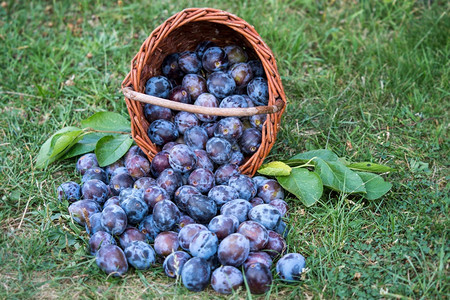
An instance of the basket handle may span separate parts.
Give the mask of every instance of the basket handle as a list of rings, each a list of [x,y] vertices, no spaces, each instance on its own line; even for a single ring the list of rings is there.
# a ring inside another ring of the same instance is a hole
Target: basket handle
[[[206,107],[182,103],[140,93],[135,91],[130,87],[124,87],[122,91],[125,97],[129,99],[141,102],[160,106],[180,111],[185,111],[193,113],[200,114],[222,116],[251,116],[261,114],[271,114],[276,113],[282,110],[284,106],[284,102],[279,98],[276,100],[275,105],[265,106],[261,106],[246,108],[226,108]]]

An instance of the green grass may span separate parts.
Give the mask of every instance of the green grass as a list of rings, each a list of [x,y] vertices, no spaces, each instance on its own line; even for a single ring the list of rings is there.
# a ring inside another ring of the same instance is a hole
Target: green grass
[[[450,28],[449,5],[444,1],[368,1],[266,1],[262,4],[258,1],[124,1],[123,6],[111,1],[6,1],[0,10],[0,227],[0,298],[137,298],[142,297],[173,298],[220,298],[212,289],[196,294],[190,293],[179,283],[165,278],[160,267],[144,273],[130,271],[124,279],[108,278],[96,268],[94,259],[86,254],[85,247],[88,237],[69,221],[66,208],[55,200],[55,188],[65,180],[80,178],[74,171],[75,159],[53,164],[45,171],[34,169],[34,160],[41,144],[51,133],[64,126],[79,124],[80,120],[98,111],[107,110],[128,114],[119,87],[129,68],[129,63],[151,31],[170,16],[186,7],[214,7],[229,11],[252,23],[275,54],[289,104],[276,143],[268,159],[285,159],[296,153],[319,148],[328,148],[352,161],[373,161],[395,167],[399,171],[386,177],[395,186],[384,198],[374,201],[327,192],[314,207],[306,208],[293,199],[287,199],[291,207],[289,249],[306,255],[309,270],[299,284],[287,285],[276,279],[266,298],[448,298],[450,294],[449,273],[449,163],[448,114],[450,110],[449,43]],[[248,297],[243,289],[235,298]]]

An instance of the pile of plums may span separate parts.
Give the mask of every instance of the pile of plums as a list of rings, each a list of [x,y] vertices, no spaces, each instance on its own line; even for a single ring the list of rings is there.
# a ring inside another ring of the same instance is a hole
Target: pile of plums
[[[305,257],[296,253],[285,254],[287,227],[283,219],[287,217],[288,206],[284,200],[284,191],[277,181],[262,176],[250,177],[240,173],[239,166],[244,160],[243,151],[247,156],[256,151],[260,144],[262,119],[241,120],[233,117],[221,118],[173,111],[162,107],[145,105],[145,115],[150,123],[148,132],[150,139],[162,149],[150,162],[138,146],[131,147],[125,156],[115,163],[104,168],[99,167],[95,154],[85,154],[77,162],[76,169],[82,176],[81,185],[72,181],[64,183],[57,189],[59,201],[69,201],[69,212],[75,222],[85,227],[90,237],[88,248],[90,254],[95,255],[97,264],[103,271],[112,276],[123,276],[130,266],[139,270],[147,270],[161,261],[166,275],[173,278],[180,277],[185,287],[192,291],[202,291],[211,283],[212,288],[219,293],[228,294],[244,285],[244,276],[251,293],[262,294],[269,290],[272,282],[272,268],[283,281],[298,281],[305,266]],[[150,78],[145,88],[148,94],[196,105],[231,107],[267,104],[267,86],[260,62],[254,61],[247,62],[247,54],[239,46],[217,47],[212,42],[202,42],[195,52],[171,53],[163,62],[162,73],[168,77],[159,76]],[[248,96],[234,93],[243,91],[246,85]],[[171,87],[180,80],[182,85]],[[245,122],[251,125],[246,130]],[[199,74],[205,74],[206,80]]]

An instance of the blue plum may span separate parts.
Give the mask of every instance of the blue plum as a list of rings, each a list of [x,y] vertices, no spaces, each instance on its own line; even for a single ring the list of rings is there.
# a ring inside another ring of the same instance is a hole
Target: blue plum
[[[244,236],[238,233],[233,233],[225,238],[219,245],[218,250],[218,256],[219,260],[222,265],[228,265],[236,267],[240,266],[244,263],[248,256],[250,252],[250,244],[248,239]]]
[[[251,80],[247,86],[247,93],[250,98],[251,98],[255,105],[268,105],[269,95],[268,86],[267,82],[264,78],[260,77],[255,77],[255,78]]]
[[[191,148],[184,144],[180,144],[175,146],[170,150],[169,155],[169,163],[173,170],[184,173],[192,171],[197,161],[197,157]]]
[[[168,142],[175,141],[179,135],[178,131],[173,123],[166,120],[160,119],[151,123],[147,131],[147,133],[151,141],[156,145],[161,146]]]
[[[88,181],[92,179],[96,179],[101,181],[105,183],[106,184],[108,184],[109,180],[108,181],[108,176],[106,172],[106,171],[99,167],[93,167],[87,170],[86,170],[81,180],[83,183]]]
[[[178,250],[179,246],[178,238],[178,234],[176,232],[170,231],[164,231],[166,232],[162,232],[157,235],[154,241],[154,249],[157,254],[161,256],[165,257],[169,255],[173,252]]]
[[[263,204],[256,206],[251,209],[248,214],[249,219],[258,223],[264,226],[267,230],[272,230],[278,226],[281,221],[281,215],[278,209],[268,204]]]
[[[103,209],[101,219],[101,223],[105,231],[113,235],[119,235],[123,233],[127,227],[128,222],[127,221],[127,216],[124,210],[120,206],[116,205],[109,205]]]
[[[103,246],[111,244],[115,245],[116,243],[112,235],[104,231],[98,231],[92,235],[89,240],[89,251],[91,255],[96,255],[99,249]]]
[[[231,156],[231,145],[227,140],[220,138],[214,137],[210,139],[209,139],[207,143],[206,144],[206,151],[212,161],[218,164],[224,164],[228,162],[230,160]]]
[[[168,168],[161,172],[156,181],[158,186],[166,190],[167,193],[172,197],[177,189],[182,185],[182,178],[180,174],[181,173],[175,172],[172,168]]]
[[[178,239],[180,247],[185,250],[189,251],[190,244],[192,240],[197,233],[201,231],[208,231],[208,229],[206,226],[199,224],[188,224],[182,228],[178,234]]]
[[[172,89],[172,85],[168,79],[166,77],[162,76],[154,76],[149,79],[146,83],[145,88],[145,94],[157,97],[163,98],[167,98],[171,89]]]
[[[57,189],[58,201],[62,201],[66,200],[70,202],[74,202],[81,199],[81,189],[78,183],[72,181],[68,181],[60,185]]]
[[[76,170],[83,175],[89,169],[93,167],[99,167],[97,159],[95,154],[93,153],[89,153],[85,154],[79,158],[76,164]]]
[[[172,201],[168,200],[163,200],[156,203],[153,209],[153,219],[156,227],[162,231],[166,231],[170,230],[178,223],[180,216],[180,212],[178,208]]]
[[[216,202],[217,206],[219,207],[228,202],[239,198],[239,193],[232,187],[225,185],[217,185],[210,189],[208,193],[208,197],[212,199]]]
[[[81,189],[82,195],[84,199],[89,199],[93,200],[102,205],[107,199],[109,192],[108,186],[103,182],[97,179],[91,179],[93,180],[89,180],[84,183]]]
[[[217,71],[211,74],[210,74],[207,80],[207,87],[208,91],[216,97],[222,99],[233,94],[236,88],[236,84],[232,76],[227,73],[221,71]]]
[[[156,259],[156,255],[154,249],[150,245],[143,241],[134,241],[129,245],[125,248],[124,253],[129,264],[136,269],[141,270],[147,270],[155,263]]]
[[[302,272],[305,267],[305,258],[301,254],[295,253],[289,253],[280,258],[276,265],[276,270],[278,274],[283,281],[299,281]]]
[[[200,223],[205,224],[209,222],[217,213],[217,207],[215,202],[211,199],[206,196],[202,195],[193,195],[188,199],[187,206],[187,213],[196,221]]]
[[[272,283],[272,275],[270,270],[265,264],[257,263],[249,265],[245,271],[245,275],[249,289],[252,294],[261,294],[265,293],[270,290]]]
[[[194,257],[189,260],[185,263],[181,272],[181,276],[183,284],[188,290],[198,292],[204,290],[208,285],[210,281],[211,272],[210,267],[206,260],[198,257]]]
[[[241,271],[235,267],[231,266],[221,266],[215,270],[212,274],[211,279],[211,285],[213,289],[217,292],[221,294],[231,294],[231,293],[244,285],[244,281],[243,276]]]
[[[171,278],[175,278],[181,275],[182,270],[184,265],[191,257],[189,254],[183,251],[176,251],[167,256],[164,261],[163,266],[164,271],[167,276]]]
[[[118,246],[111,244],[107,245],[103,245],[98,251],[96,255],[96,262],[100,269],[105,272],[105,273],[114,277],[120,277],[124,275],[128,270],[128,265],[127,260],[123,251]]]
[[[208,192],[214,185],[215,181],[214,175],[210,170],[198,168],[191,172],[191,173],[188,180],[190,185],[194,186],[199,191],[204,194]]]
[[[193,238],[189,246],[189,250],[191,254],[195,257],[199,257],[203,258],[207,260],[215,254],[216,254],[218,246],[218,238],[216,234],[207,230],[204,230],[197,233]]]
[[[75,222],[84,227],[92,215],[101,211],[101,208],[97,201],[90,200],[79,200],[69,205],[68,209],[69,213]]]
[[[248,201],[244,199],[236,199],[228,202],[223,205],[220,210],[221,214],[229,216],[234,216],[240,221],[238,222],[243,222],[247,220],[247,215],[252,208],[252,206],[249,201]]]
[[[232,176],[229,180],[228,185],[236,189],[238,192],[241,199],[249,200],[255,197],[256,193],[256,189],[252,180],[249,176],[241,174],[240,175],[236,175]]]

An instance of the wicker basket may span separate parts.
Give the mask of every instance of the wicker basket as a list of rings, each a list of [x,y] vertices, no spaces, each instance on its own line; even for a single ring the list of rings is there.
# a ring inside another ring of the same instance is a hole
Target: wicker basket
[[[280,119],[286,105],[286,100],[280,77],[278,73],[274,55],[252,26],[243,20],[225,11],[207,8],[189,8],[175,14],[154,30],[142,45],[138,52],[131,62],[131,70],[122,83],[122,87],[131,121],[132,136],[136,143],[147,155],[150,160],[161,150],[153,144],[147,134],[149,124],[144,116],[143,107],[147,103],[168,107],[172,109],[221,116],[247,116],[257,114],[268,113],[267,119],[262,128],[262,142],[260,147],[240,168],[242,173],[253,176],[264,160],[273,146],[279,129]],[[167,54],[189,50],[193,51],[198,43],[205,40],[211,40],[221,47],[234,44],[244,45],[250,59],[258,59],[262,62],[267,78],[269,90],[269,105],[250,108],[208,108],[175,102],[143,94],[146,82],[151,76],[161,75],[161,64]]]

